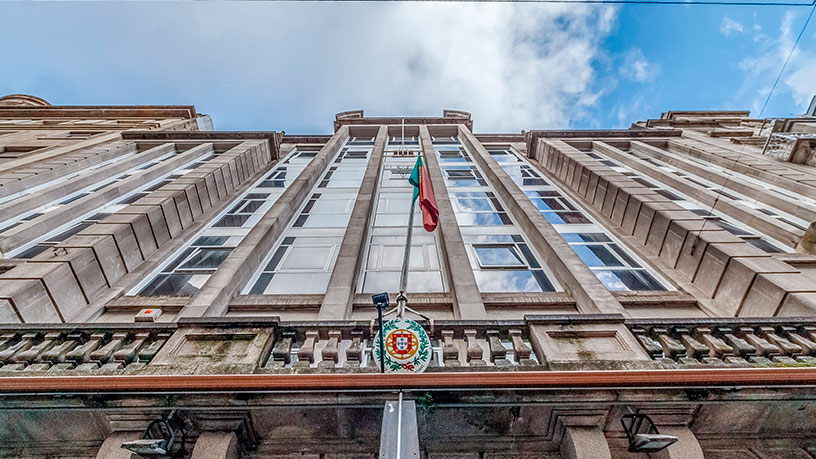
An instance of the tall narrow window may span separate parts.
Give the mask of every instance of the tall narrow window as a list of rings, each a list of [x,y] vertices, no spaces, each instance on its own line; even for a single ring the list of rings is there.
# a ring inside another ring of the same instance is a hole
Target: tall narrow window
[[[316,155],[316,152],[302,151],[294,151],[281,161],[267,174],[260,179],[241,196],[233,201],[222,213],[217,216],[188,244],[180,249],[161,267],[128,294],[148,296],[166,295],[177,296],[185,296],[194,295],[242,240]]]
[[[359,288],[363,293],[375,293],[384,291],[395,292],[399,289],[400,274],[404,258],[410,208],[413,195],[413,186],[409,184],[408,179],[417,160],[418,150],[416,142],[413,148],[402,150],[402,145],[398,137],[395,144],[393,139],[386,149],[381,168],[373,215],[369,229],[362,278]],[[411,293],[441,292],[445,290],[445,285],[437,239],[437,232],[429,233],[423,230],[421,211],[416,204],[414,215],[407,288]]]
[[[585,211],[567,197],[537,171],[520,155],[514,150],[508,147],[491,147],[488,152],[502,167],[543,215],[574,249],[581,259],[607,288],[612,291],[661,290],[666,289],[650,271],[609,234],[603,226],[592,220]]]
[[[456,137],[434,138],[434,150],[440,165],[473,272],[480,292],[550,292],[558,289],[539,257],[526,240],[522,230],[517,226],[501,200],[487,181],[476,163],[471,160],[470,154]]]
[[[243,294],[325,294],[354,205],[370,155],[373,141],[354,139],[347,141],[293,218],[273,248],[266,256],[259,269],[245,288]]]

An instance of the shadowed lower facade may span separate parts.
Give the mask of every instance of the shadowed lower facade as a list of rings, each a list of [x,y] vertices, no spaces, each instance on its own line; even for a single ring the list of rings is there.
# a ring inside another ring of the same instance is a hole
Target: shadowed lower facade
[[[0,458],[132,458],[121,444],[141,437],[151,422],[173,411],[185,436],[186,458],[374,458],[389,435],[388,402],[409,401],[417,456],[429,459],[555,458],[816,459],[816,311],[816,118],[754,119],[745,111],[672,111],[622,130],[531,130],[518,133],[481,133],[468,112],[447,109],[438,117],[368,117],[362,110],[337,113],[331,134],[289,135],[282,131],[223,132],[192,106],[54,106],[34,96],[10,95],[0,102]],[[398,291],[413,189],[407,179],[421,154],[440,210],[437,230],[427,233],[416,209],[406,298],[431,340],[431,364],[423,374],[381,374],[371,355],[376,315],[370,295],[388,291],[393,305]],[[620,419],[631,413],[647,414],[661,433],[677,437],[677,442],[658,453],[632,452]]]

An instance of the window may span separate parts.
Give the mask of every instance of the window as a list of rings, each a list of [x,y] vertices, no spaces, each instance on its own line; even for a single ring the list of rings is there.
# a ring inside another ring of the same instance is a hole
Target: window
[[[432,141],[434,145],[458,145],[460,140],[455,136],[432,136]]]
[[[442,169],[446,184],[453,188],[460,187],[474,187],[487,186],[487,183],[475,166],[443,166]]]
[[[342,236],[328,237],[290,236],[284,238],[263,267],[258,278],[254,283],[248,293],[257,294],[297,294],[324,293],[328,285],[333,267],[342,241]]]
[[[470,162],[470,159],[462,148],[445,148],[438,150],[439,159],[440,163],[459,162]]]
[[[414,187],[407,182],[416,161],[416,155],[405,156],[396,151],[386,151],[381,170],[381,177],[376,196],[376,204],[368,232],[365,260],[358,289],[361,293],[395,292],[399,290],[400,275],[405,249],[408,222]],[[415,206],[413,222],[414,228],[411,247],[407,289],[412,292],[444,292],[445,288],[437,239],[437,233],[427,233],[422,228],[422,218],[419,206]]]
[[[251,229],[273,205],[286,188],[315,156],[316,152],[294,151],[276,165],[270,173],[260,179],[240,197],[234,200],[224,213],[214,218],[207,228],[203,229],[192,243],[178,250],[169,264],[160,268],[149,280],[146,284],[141,284],[129,293],[147,296],[166,295],[188,296],[195,294],[229,255]],[[269,186],[273,180],[275,185]]]
[[[460,226],[483,226],[512,225],[512,221],[493,192],[452,192],[450,195],[454,208],[457,221]]]
[[[529,246],[520,234],[468,234],[463,236],[479,290],[483,292],[550,292],[556,290]]]
[[[365,147],[365,141],[355,142],[353,147],[349,146],[350,138],[341,149],[299,210],[293,217],[274,247],[266,256],[260,268],[243,290],[243,294],[317,294],[325,292],[354,206],[371,151],[371,147]]]
[[[549,181],[512,148],[489,148],[491,154],[547,220],[564,238],[576,252],[581,259],[609,290],[664,290],[664,287],[621,246],[610,237],[601,226],[589,218],[586,213]],[[592,158],[601,159],[599,155],[592,153]]]

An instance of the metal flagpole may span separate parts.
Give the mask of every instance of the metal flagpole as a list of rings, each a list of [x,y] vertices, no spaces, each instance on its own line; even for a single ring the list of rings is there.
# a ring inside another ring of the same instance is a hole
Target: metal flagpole
[[[400,275],[400,282],[399,286],[400,294],[397,300],[397,308],[398,317],[402,317],[404,313],[404,308],[407,302],[405,296],[405,292],[407,288],[408,268],[409,270],[410,261],[414,214],[415,210],[416,200],[412,199],[409,213],[407,234],[402,267]],[[402,120],[402,149],[404,152],[404,142],[405,132],[404,117]]]

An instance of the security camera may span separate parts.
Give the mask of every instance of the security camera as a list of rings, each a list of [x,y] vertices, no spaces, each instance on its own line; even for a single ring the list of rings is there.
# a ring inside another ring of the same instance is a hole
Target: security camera
[[[122,448],[126,449],[134,453],[145,456],[162,455],[166,455],[168,451],[167,445],[167,441],[163,439],[140,439],[137,440],[126,442],[122,444]]]
[[[636,434],[630,447],[630,451],[643,452],[655,452],[660,451],[672,444],[678,441],[678,437],[670,435],[658,434]]]

